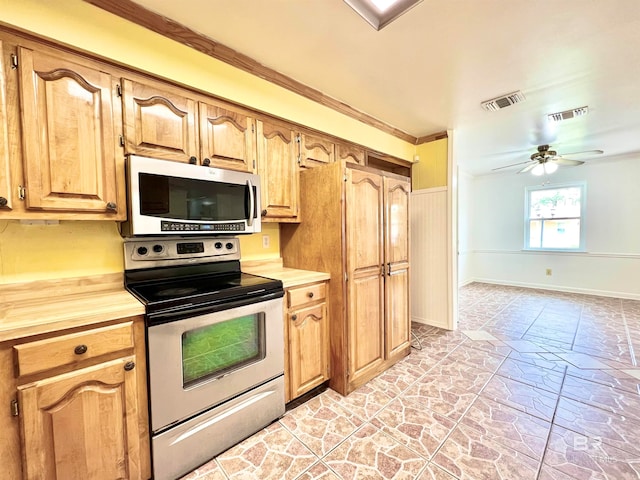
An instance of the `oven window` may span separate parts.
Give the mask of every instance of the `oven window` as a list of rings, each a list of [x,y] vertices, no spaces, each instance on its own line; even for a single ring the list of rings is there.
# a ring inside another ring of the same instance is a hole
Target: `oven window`
[[[139,173],[140,214],[157,217],[184,220],[215,221],[232,221],[248,218],[247,186],[242,185],[194,179],[190,179],[143,173]],[[253,213],[253,217],[257,218],[257,205]],[[254,196],[257,189],[254,185]]]
[[[185,388],[207,379],[216,377],[245,365],[264,359],[265,355],[264,324],[264,313],[258,313],[232,319],[211,325],[188,331],[182,334],[183,387]]]

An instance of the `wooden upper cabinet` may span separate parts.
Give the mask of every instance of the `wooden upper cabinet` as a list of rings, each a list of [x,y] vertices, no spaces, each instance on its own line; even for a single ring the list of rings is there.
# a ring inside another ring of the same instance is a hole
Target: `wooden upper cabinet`
[[[7,93],[5,77],[5,70],[10,67],[4,64],[9,57],[5,54],[3,41],[0,39],[0,212],[11,209],[12,205],[11,184],[9,150],[8,121],[7,100]]]
[[[334,162],[335,158],[334,150],[335,148],[334,144],[331,140],[315,135],[311,135],[302,133],[300,136],[300,165],[303,167],[312,167],[326,164]]]
[[[126,153],[175,161],[189,162],[191,157],[198,159],[197,107],[196,101],[186,96],[187,92],[164,84],[144,83],[123,79],[124,124]]]
[[[386,357],[390,358],[398,355],[402,356],[410,346],[409,278],[409,204],[411,188],[409,178],[401,179],[384,176],[385,240],[386,283],[385,290],[385,308]]]
[[[346,162],[361,165],[365,165],[365,149],[353,145],[341,143],[337,143],[335,146],[336,152],[336,160],[345,160]]]
[[[201,160],[209,159],[212,167],[251,172],[255,171],[256,148],[255,119],[244,114],[222,107],[202,102],[199,104],[200,124]]]
[[[277,222],[297,221],[299,197],[298,170],[296,150],[296,135],[290,126],[283,123],[257,120],[257,155],[258,171],[261,181],[261,204],[263,220]]]
[[[90,62],[68,54],[48,49],[40,51],[18,46],[19,93],[21,109],[23,162],[26,191],[26,205],[27,209],[102,213],[104,218],[123,220],[126,214],[124,188],[117,184],[116,160],[117,134],[120,130],[120,108],[114,104],[115,91],[112,76]]]
[[[128,367],[137,357],[130,356],[37,381],[18,388],[18,396],[21,412],[23,463],[24,479],[78,480],[127,479],[142,480],[139,432],[137,409],[138,401],[136,371]]]

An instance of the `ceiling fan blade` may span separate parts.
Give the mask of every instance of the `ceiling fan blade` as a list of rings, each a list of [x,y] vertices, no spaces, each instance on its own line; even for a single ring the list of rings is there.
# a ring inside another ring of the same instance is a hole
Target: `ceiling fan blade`
[[[575,166],[580,165],[586,163],[583,161],[567,159],[560,157],[558,157],[551,160],[552,162],[557,164],[560,165],[571,166]]]
[[[577,152],[565,153],[562,154],[562,157],[568,156],[581,155],[597,155],[602,154],[605,152],[602,150],[596,149],[598,150],[581,151]]]
[[[517,172],[518,174],[521,173],[525,173],[531,170],[537,165],[540,163],[537,161],[536,161],[525,167]]]
[[[527,160],[527,161],[517,163],[499,167],[491,169],[494,171],[512,167],[515,166],[526,164],[531,162],[531,160]]]

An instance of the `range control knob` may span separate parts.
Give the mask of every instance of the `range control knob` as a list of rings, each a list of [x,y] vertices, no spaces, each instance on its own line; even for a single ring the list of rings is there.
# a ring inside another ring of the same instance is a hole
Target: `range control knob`
[[[161,253],[164,249],[163,245],[157,244],[152,247],[154,252],[157,253]]]
[[[233,243],[229,242],[225,244],[225,246],[227,250],[232,250],[234,247]]]
[[[142,255],[141,256],[147,255],[148,251],[147,247],[141,246],[142,247],[138,247],[137,251],[138,255]]]
[[[220,242],[216,242],[214,245],[215,249],[221,249],[223,246],[224,245]]]

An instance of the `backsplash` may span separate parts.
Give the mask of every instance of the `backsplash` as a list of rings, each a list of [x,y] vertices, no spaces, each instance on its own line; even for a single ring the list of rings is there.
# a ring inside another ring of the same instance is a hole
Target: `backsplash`
[[[115,273],[123,271],[123,259],[122,240],[115,221],[61,221],[57,224],[51,225],[36,224],[30,225],[11,220],[0,220],[0,284]],[[250,260],[279,257],[279,231],[278,224],[263,224],[261,233],[241,237],[241,246],[242,258]],[[263,248],[263,235],[269,235],[269,248]]]

